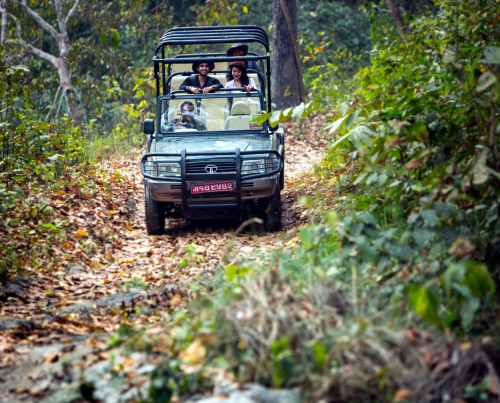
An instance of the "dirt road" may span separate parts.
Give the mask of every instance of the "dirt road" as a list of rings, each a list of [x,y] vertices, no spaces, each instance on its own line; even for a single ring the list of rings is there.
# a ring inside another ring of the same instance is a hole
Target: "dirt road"
[[[147,236],[144,221],[143,188],[137,155],[129,158],[115,157],[103,164],[111,190],[106,193],[98,192],[91,197],[80,194],[75,186],[68,191],[50,195],[51,205],[79,230],[59,246],[51,249],[58,264],[49,270],[37,270],[36,277],[21,276],[0,286],[0,402],[53,401],[53,396],[62,382],[70,382],[65,366],[70,366],[79,359],[102,350],[104,336],[113,334],[121,324],[129,322],[153,326],[162,321],[164,311],[172,311],[176,306],[189,298],[189,283],[202,281],[238,256],[253,255],[257,250],[278,248],[297,243],[297,230],[308,221],[307,214],[296,203],[299,197],[296,186],[301,175],[320,159],[325,140],[317,133],[322,119],[316,118],[315,123],[307,126],[287,125],[286,154],[286,185],[282,194],[283,208],[283,231],[278,233],[256,234],[248,229],[234,235],[239,223],[225,222],[203,222],[187,223],[180,220],[167,220],[167,230],[164,236]]]

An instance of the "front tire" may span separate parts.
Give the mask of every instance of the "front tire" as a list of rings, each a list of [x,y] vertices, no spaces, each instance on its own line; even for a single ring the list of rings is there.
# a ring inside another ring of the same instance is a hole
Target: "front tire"
[[[282,207],[280,191],[280,185],[278,184],[275,190],[274,195],[270,197],[264,211],[264,226],[266,231],[274,232],[282,230]]]
[[[165,223],[165,210],[163,204],[153,199],[147,189],[145,189],[145,215],[146,227],[148,235],[161,235],[164,233]]]

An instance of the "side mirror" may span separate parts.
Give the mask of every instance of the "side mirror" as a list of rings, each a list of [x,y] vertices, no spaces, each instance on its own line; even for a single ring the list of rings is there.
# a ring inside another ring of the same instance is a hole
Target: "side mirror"
[[[152,119],[145,119],[144,124],[144,128],[143,126],[144,133],[149,135],[154,134],[155,129],[154,120]]]

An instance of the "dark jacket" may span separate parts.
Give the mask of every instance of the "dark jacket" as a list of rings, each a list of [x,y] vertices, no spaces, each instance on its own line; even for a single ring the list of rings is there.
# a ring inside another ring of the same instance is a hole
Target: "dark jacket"
[[[253,61],[246,61],[245,64],[247,68],[248,69],[252,69],[257,71],[258,72],[262,71],[261,70],[257,62]]]
[[[196,87],[202,89],[214,85],[217,87],[216,90],[222,88],[223,86],[218,79],[217,79],[212,76],[207,76],[207,80],[206,80],[204,85],[202,87],[201,85],[197,75],[193,75],[188,77],[187,77],[183,82],[179,88],[181,90],[190,92],[192,92],[187,90],[187,87]],[[209,92],[214,92],[215,90],[211,91]]]

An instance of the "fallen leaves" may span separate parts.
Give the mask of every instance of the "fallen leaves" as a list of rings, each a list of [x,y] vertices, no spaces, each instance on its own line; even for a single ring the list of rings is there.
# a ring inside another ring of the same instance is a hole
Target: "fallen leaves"
[[[110,356],[101,350],[106,346],[99,334],[113,332],[124,323],[146,324],[153,328],[164,320],[162,313],[177,309],[189,301],[190,293],[179,288],[170,290],[174,285],[195,282],[225,265],[225,261],[243,256],[253,258],[261,252],[278,247],[294,247],[298,244],[297,226],[307,221],[308,217],[299,218],[303,208],[297,206],[294,188],[302,171],[310,168],[311,160],[319,160],[324,140],[318,131],[307,132],[303,129],[304,136],[288,136],[283,220],[285,229],[283,233],[255,235],[251,230],[243,230],[235,237],[234,223],[208,222],[187,224],[180,220],[168,220],[166,235],[148,238],[145,228],[142,178],[136,159],[117,157],[103,163],[103,167],[81,171],[67,172],[56,181],[57,190],[38,189],[37,199],[45,201],[37,206],[27,204],[12,213],[12,220],[21,223],[27,216],[27,232],[21,224],[0,235],[0,241],[18,250],[29,250],[21,262],[26,272],[37,280],[12,280],[5,286],[0,286],[0,296],[6,295],[0,304],[0,317],[20,321],[0,337],[0,367],[18,368],[20,362],[24,361],[31,347],[59,343],[73,347],[77,336],[90,335],[82,343],[98,352],[95,359],[110,360]],[[198,365],[204,361],[207,351],[203,340],[194,340],[184,354],[184,358],[189,365]],[[58,352],[45,355],[39,364],[54,364],[63,362],[64,353]],[[159,336],[158,350],[172,348],[172,337],[164,333]],[[42,394],[45,389],[41,387],[19,389],[18,393]],[[136,295],[115,305],[111,302],[116,295]],[[180,270],[183,258],[189,264]],[[310,119],[319,125],[320,117]],[[45,208],[50,209],[50,214],[42,215]],[[125,361],[125,366],[133,367],[132,362]]]
[[[74,234],[78,237],[86,237],[88,236],[88,232],[85,230],[79,230]]]
[[[180,358],[189,364],[194,365],[200,365],[204,363],[205,357],[207,352],[206,348],[203,344],[200,339],[195,339],[187,348],[180,353]]]

